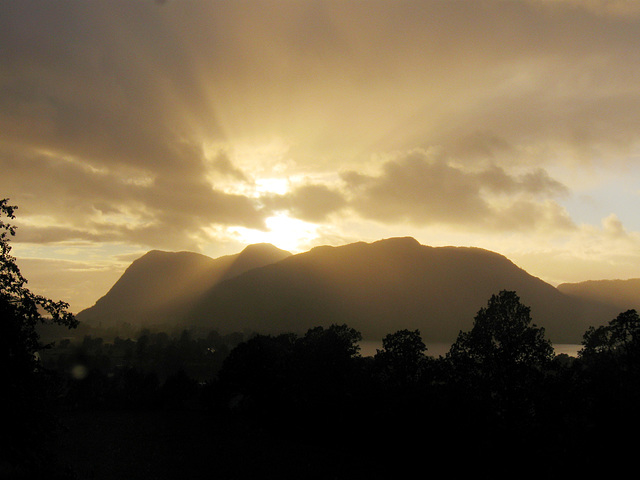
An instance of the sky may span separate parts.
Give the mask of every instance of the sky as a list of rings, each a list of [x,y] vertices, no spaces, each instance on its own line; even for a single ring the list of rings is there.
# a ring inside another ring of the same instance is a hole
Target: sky
[[[213,257],[236,253],[250,243],[268,242],[296,254],[314,247],[410,235],[424,245],[481,247],[503,254],[526,271],[550,283],[640,277],[640,2],[633,0],[349,0],[322,1],[300,0],[116,0],[68,1],[0,0],[0,196],[18,207],[12,253],[34,292],[68,302],[73,313],[86,308],[107,292],[131,262],[151,249],[198,252]]]

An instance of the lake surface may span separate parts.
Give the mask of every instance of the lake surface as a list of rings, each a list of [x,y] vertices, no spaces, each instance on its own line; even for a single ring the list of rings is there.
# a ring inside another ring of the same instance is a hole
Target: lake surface
[[[427,348],[426,355],[434,357],[445,356],[448,351],[449,351],[451,344],[445,343],[426,343]],[[360,352],[362,356],[374,356],[377,350],[382,348],[382,341],[363,340],[360,344],[361,349]],[[577,353],[583,346],[579,344],[555,344],[553,345],[556,355],[563,354],[563,353],[573,357],[577,357]]]

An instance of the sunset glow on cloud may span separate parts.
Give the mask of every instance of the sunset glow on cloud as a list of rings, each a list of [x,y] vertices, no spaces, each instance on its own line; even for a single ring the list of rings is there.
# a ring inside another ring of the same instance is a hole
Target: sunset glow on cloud
[[[499,252],[532,274],[552,283],[595,279],[640,277],[640,136],[640,10],[636,2],[596,0],[364,1],[142,1],[44,2],[0,1],[0,197],[18,206],[13,253],[35,292],[69,301],[74,312],[91,305],[104,294],[131,261],[151,249],[196,251],[215,257],[240,251],[246,244],[266,241],[295,253],[324,243],[333,245],[411,235],[423,244],[476,246]]]

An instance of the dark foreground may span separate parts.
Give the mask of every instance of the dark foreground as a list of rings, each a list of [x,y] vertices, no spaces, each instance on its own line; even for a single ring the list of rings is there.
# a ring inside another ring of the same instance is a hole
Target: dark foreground
[[[62,459],[80,479],[92,480],[131,479],[151,479],[250,478],[258,474],[263,478],[295,478],[312,478],[309,466],[330,468],[331,462],[321,448],[310,448],[254,430],[245,429],[205,417],[199,412],[181,411],[154,411],[138,412],[116,411],[69,412],[61,418],[66,429],[62,437],[64,455]],[[315,478],[331,478],[322,471],[317,469]]]
[[[243,424],[240,420],[231,422],[190,411],[90,411],[86,412],[68,412],[61,417],[65,430],[61,438],[61,463],[67,466],[73,477],[83,480],[141,479],[284,479],[383,478],[394,472],[401,473],[408,464],[415,465],[408,452],[405,460],[395,459],[392,466],[385,457],[374,458],[364,454],[358,447],[348,448],[337,438],[334,442],[319,438],[315,441],[304,441]],[[424,452],[421,460],[430,464],[429,452]]]
[[[554,453],[543,448],[520,451],[520,445],[502,449],[488,448],[481,437],[470,440],[433,439],[429,431],[414,431],[414,438],[358,438],[358,426],[354,423],[352,432],[355,438],[350,440],[321,438],[313,440],[290,437],[245,424],[242,420],[228,420],[206,416],[197,411],[104,411],[66,412],[61,419],[65,429],[60,438],[61,463],[75,480],[145,479],[349,479],[412,478],[416,475],[470,475],[491,474],[493,478],[575,478],[588,474],[607,474],[608,478],[627,469],[631,458],[628,451],[616,451],[609,448],[616,439],[591,438],[575,449],[563,447]],[[629,441],[635,443],[637,439],[629,437]],[[371,448],[372,443],[378,443],[378,447]]]

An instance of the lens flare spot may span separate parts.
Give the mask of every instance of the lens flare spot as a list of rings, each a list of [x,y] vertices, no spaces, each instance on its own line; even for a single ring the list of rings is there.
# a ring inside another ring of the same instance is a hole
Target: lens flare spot
[[[71,371],[71,375],[74,379],[78,380],[82,380],[86,378],[88,374],[88,370],[86,366],[79,364],[75,365],[74,365]]]

